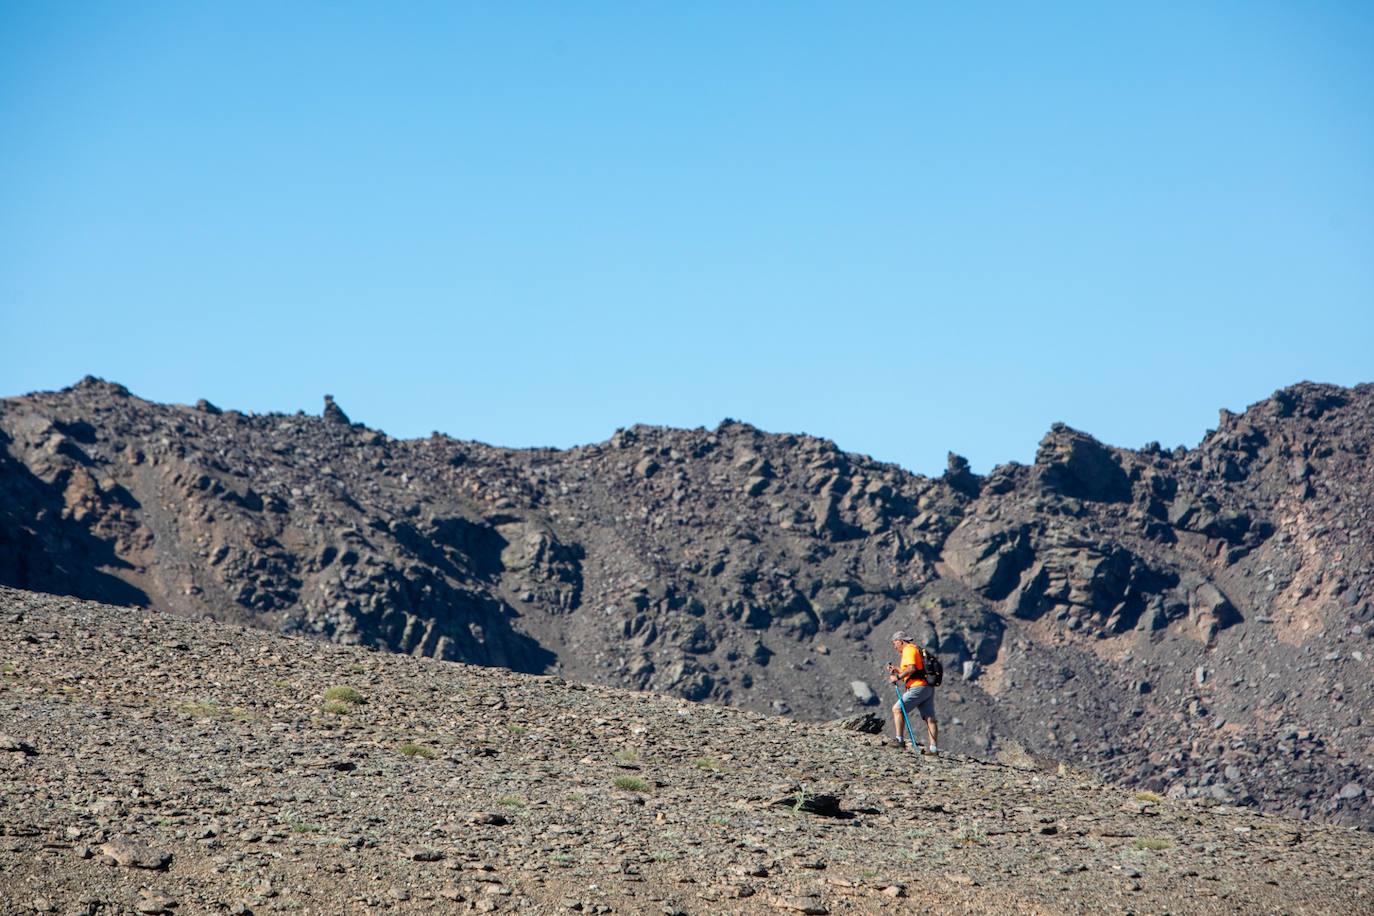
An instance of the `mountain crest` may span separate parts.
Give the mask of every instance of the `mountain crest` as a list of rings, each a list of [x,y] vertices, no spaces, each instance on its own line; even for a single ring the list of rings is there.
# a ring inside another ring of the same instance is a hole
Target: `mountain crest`
[[[351,422],[329,395],[322,416],[267,414],[153,403],[93,377],[64,390],[0,400],[0,583],[308,635],[326,641],[650,691],[818,722],[881,708],[890,629],[908,629],[939,650],[949,676],[941,692],[942,746],[988,756],[1013,741],[1132,786],[1374,827],[1374,805],[1361,787],[1374,757],[1369,658],[1374,655],[1373,480],[1367,472],[1374,420],[1374,388],[1298,384],[1221,421],[1195,449],[1115,448],[1059,423],[1045,435],[1032,466],[1005,464],[980,477],[956,454],[941,478],[925,478],[804,434],[772,434],[730,419],[707,431],[632,425],[601,443],[570,449],[504,449],[438,435],[404,442]]]

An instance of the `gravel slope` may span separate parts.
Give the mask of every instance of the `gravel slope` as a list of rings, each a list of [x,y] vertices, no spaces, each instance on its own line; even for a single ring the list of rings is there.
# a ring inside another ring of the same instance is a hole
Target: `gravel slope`
[[[1130,793],[1083,774],[1037,766],[1037,758],[915,757],[861,732],[659,696],[276,635],[252,629],[0,588],[0,913],[323,913],[420,912],[629,913],[954,913],[1369,913],[1374,876],[1374,836],[1228,807]]]

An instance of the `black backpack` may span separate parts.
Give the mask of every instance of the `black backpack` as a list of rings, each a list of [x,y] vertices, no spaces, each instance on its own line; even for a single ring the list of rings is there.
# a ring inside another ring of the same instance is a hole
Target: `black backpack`
[[[937,687],[941,685],[943,677],[943,667],[934,651],[928,648],[923,647],[920,649],[922,662],[924,667],[924,678],[930,686]]]

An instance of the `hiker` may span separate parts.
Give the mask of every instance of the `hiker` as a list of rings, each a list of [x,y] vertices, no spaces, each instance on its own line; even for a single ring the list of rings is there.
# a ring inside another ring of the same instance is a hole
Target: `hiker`
[[[886,665],[891,683],[896,684],[900,681],[905,689],[899,695],[899,699],[892,707],[897,746],[904,746],[906,734],[903,728],[903,722],[912,710],[917,711],[926,724],[929,736],[928,754],[938,754],[937,740],[938,724],[935,717],[934,688],[927,682],[921,650],[904,631],[897,631],[892,636],[893,648],[900,653],[899,663]],[[916,745],[913,750],[921,750]]]

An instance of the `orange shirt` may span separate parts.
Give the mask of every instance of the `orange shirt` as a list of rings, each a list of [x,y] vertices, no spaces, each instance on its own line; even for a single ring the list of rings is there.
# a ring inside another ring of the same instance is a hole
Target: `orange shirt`
[[[918,673],[906,679],[905,683],[908,688],[913,686],[927,684],[924,675],[924,667],[919,648],[912,644],[905,644],[902,649],[899,665],[899,671],[913,665],[917,667]]]

